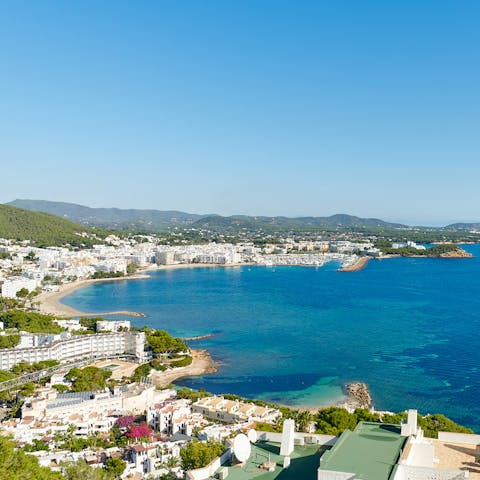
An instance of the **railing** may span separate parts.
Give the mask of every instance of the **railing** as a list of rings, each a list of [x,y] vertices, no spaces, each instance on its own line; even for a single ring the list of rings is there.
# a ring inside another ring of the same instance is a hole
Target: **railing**
[[[43,378],[49,377],[66,369],[78,368],[98,361],[120,359],[132,361],[138,361],[138,358],[133,355],[119,354],[117,355],[108,355],[92,356],[79,360],[63,363],[50,368],[34,372],[24,374],[18,377],[0,383],[0,391],[3,391],[17,387],[33,381],[37,381]]]

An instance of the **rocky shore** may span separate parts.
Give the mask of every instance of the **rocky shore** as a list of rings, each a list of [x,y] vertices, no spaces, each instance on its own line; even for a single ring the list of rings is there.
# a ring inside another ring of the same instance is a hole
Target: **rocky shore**
[[[470,258],[474,256],[470,253],[459,247],[455,250],[448,252],[443,253],[439,255],[439,258]]]
[[[213,359],[207,350],[191,350],[192,359],[192,363],[188,366],[171,369],[161,372],[155,372],[151,374],[152,381],[155,386],[165,387],[174,381],[182,378],[216,373],[220,364]]]
[[[373,408],[372,399],[368,387],[365,383],[359,382],[351,382],[345,386],[346,393],[348,394],[347,400],[340,405],[350,411],[353,411],[357,408],[364,408],[369,409]]]

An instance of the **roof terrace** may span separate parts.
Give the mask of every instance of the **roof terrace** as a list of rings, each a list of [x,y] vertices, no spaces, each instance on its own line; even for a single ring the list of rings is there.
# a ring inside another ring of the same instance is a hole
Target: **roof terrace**
[[[388,480],[404,445],[406,438],[401,436],[399,425],[394,425],[364,422],[360,422],[353,432],[349,430],[344,431],[331,450],[327,452],[321,457],[320,470],[350,473],[355,474],[356,478],[364,480]]]
[[[316,445],[296,445],[290,457],[291,459],[290,467],[283,469],[283,461],[284,457],[280,455],[280,444],[268,441],[259,441],[252,445],[252,452],[248,461],[244,464],[226,464],[229,468],[228,480],[272,480],[276,479],[285,480],[317,480],[317,471],[320,457],[324,452],[327,447]],[[275,462],[275,469],[272,473],[260,467],[267,461]]]

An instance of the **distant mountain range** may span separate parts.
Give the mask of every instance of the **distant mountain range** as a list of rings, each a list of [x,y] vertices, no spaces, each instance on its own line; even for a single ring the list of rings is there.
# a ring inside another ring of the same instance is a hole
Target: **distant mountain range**
[[[176,211],[170,211],[131,209],[105,208],[93,208],[81,205],[71,203],[47,201],[43,200],[32,200],[18,199],[6,204],[28,210],[49,213],[83,225],[126,230],[135,229],[139,229],[155,231],[164,231],[173,226],[179,226],[183,227],[191,224],[203,217],[202,215],[192,214]]]
[[[232,228],[252,230],[254,229],[265,228],[269,229],[276,228],[284,230],[291,229],[323,228],[328,229],[344,229],[353,228],[358,229],[369,228],[408,228],[407,226],[399,224],[386,222],[379,219],[371,218],[361,218],[354,216],[343,214],[337,214],[327,217],[300,217],[294,218],[279,216],[275,217],[259,216],[248,216],[238,215],[225,217],[217,215],[207,216],[196,221],[194,225],[197,226],[215,230],[228,229]]]
[[[326,217],[303,217],[293,218],[281,216],[276,217],[235,215],[236,216],[205,215],[193,214],[177,211],[106,208],[93,208],[71,203],[34,200],[17,199],[7,205],[33,211],[49,213],[83,225],[114,229],[164,231],[170,228],[191,226],[220,231],[242,229],[253,230],[278,228],[283,230],[313,228],[342,229],[354,228],[358,229],[367,228],[410,228],[405,225],[387,222],[373,218],[364,218],[343,214],[339,214]]]
[[[476,230],[476,231],[480,230],[480,223],[455,223],[449,225],[445,227],[446,229],[459,230]]]

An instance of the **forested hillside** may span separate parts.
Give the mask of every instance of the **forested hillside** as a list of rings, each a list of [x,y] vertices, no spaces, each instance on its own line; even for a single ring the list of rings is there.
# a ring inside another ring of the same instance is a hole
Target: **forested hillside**
[[[74,247],[89,246],[95,243],[99,243],[99,239],[95,239],[94,235],[102,236],[104,232],[85,227],[55,216],[46,213],[30,211],[6,205],[0,204],[0,238],[19,240],[30,240],[32,245],[39,246],[51,246],[70,245]]]

